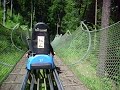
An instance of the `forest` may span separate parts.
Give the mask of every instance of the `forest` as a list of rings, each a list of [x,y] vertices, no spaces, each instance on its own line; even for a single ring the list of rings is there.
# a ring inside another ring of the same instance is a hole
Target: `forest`
[[[58,29],[58,34],[64,33],[68,30],[73,31],[80,25],[80,21],[85,21],[92,30],[96,27],[96,28],[100,28],[103,23],[102,24],[102,19],[103,17],[105,21],[103,21],[104,23],[108,22],[107,18],[109,19],[109,23],[111,24],[116,22],[120,20],[119,13],[120,15],[120,1],[118,0],[110,0],[106,1],[98,0],[60,0],[1,0],[0,7],[1,5],[1,24],[3,21],[3,23],[10,20],[13,21],[14,21],[14,14],[16,18],[17,16],[19,20],[20,19],[17,23],[19,22],[22,25],[27,25],[30,29],[30,27],[32,28],[34,24],[35,23],[41,21],[45,22],[46,23],[50,26],[52,36],[53,34],[54,36],[57,32],[57,27]],[[105,15],[101,13],[105,11]],[[6,3],[5,5],[3,4]],[[3,14],[4,12],[4,16]]]
[[[57,55],[62,59],[64,63],[70,67],[70,68],[81,81],[91,90],[119,90],[120,88],[120,33],[120,29],[119,31],[120,25],[120,0],[0,0],[0,72],[2,72],[0,75],[0,84],[1,84],[13,68],[15,64],[19,61],[21,57],[27,50],[27,45],[26,38],[31,36],[31,31],[34,27],[37,22],[44,22],[49,25],[51,38],[50,38],[53,46]],[[102,79],[99,79],[98,76],[102,77]],[[83,61],[83,63],[80,62]]]

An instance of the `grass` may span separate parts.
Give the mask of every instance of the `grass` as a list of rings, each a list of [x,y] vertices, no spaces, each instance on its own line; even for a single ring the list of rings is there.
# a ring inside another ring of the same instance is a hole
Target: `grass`
[[[111,83],[112,85],[111,81],[106,78],[99,79],[101,78],[96,75],[97,72],[95,71],[97,71],[95,67],[90,63],[92,62],[87,61],[83,61],[85,62],[82,62],[78,64],[73,66],[69,66],[70,68],[80,81],[82,81],[85,86],[86,86],[91,90],[112,90],[111,87]],[[70,62],[65,59],[63,59],[63,60],[65,64],[69,64],[72,62]]]
[[[22,23],[24,22],[22,17],[18,14],[18,15],[13,14],[13,19],[10,18],[12,17],[6,17],[7,19],[5,23],[5,26],[2,25],[2,17],[3,15],[1,7],[0,10],[0,86],[2,82],[5,78],[6,78],[16,64],[21,58],[22,57],[26,48],[24,47],[26,47],[23,43],[25,42],[21,41],[21,32],[25,34],[25,31],[20,28],[16,29],[16,31],[14,31],[12,39],[14,40],[14,44],[18,47],[23,49],[24,51],[22,52],[23,51],[18,51],[14,46],[13,48],[13,44],[11,42],[11,32],[13,27],[18,23]],[[10,12],[10,10],[7,10],[8,15]]]
[[[2,82],[8,75],[16,64],[21,58],[24,53],[25,52],[15,51],[13,52],[9,52],[1,54],[0,55],[0,62],[2,62],[8,65],[0,64],[0,73],[1,71],[0,76],[0,85]],[[13,66],[10,66],[11,65]]]
[[[80,50],[80,52],[76,54],[76,53],[75,54],[73,49],[72,51],[67,48],[66,50],[65,47],[63,51],[63,49],[61,49],[57,51],[57,55],[62,59],[65,64],[69,66],[70,68],[78,78],[81,81],[91,90],[112,90],[113,84],[112,80],[111,80],[104,76],[105,77],[101,78],[98,76],[97,75],[97,66],[99,62],[98,63],[98,59],[97,56],[93,53],[89,54],[89,57],[88,57],[83,61],[78,62],[78,64],[70,66],[69,65],[73,64],[72,63],[80,60],[80,57],[84,55],[82,52],[85,50],[83,49],[84,50]],[[77,48],[76,52],[77,50],[78,50]]]
[[[99,64],[97,54],[98,54],[98,50],[99,48],[97,45],[95,50],[93,49],[92,49],[93,47],[92,45],[91,49],[92,51],[89,51],[89,53],[87,57],[83,59],[82,59],[84,55],[85,55],[88,48],[88,35],[87,37],[86,33],[80,33],[80,30],[79,32],[72,34],[72,36],[67,37],[66,40],[62,41],[64,36],[62,38],[61,36],[61,41],[60,39],[58,43],[57,41],[53,44],[58,46],[55,46],[55,50],[56,54],[57,55],[61,58],[66,65],[68,65],[73,72],[78,78],[79,80],[83,82],[84,85],[85,83],[85,87],[86,86],[91,90],[112,90],[113,85],[114,85],[112,81],[113,80],[111,80],[105,76],[102,77],[102,78],[97,75],[97,68],[98,70],[97,65]],[[76,65],[72,65],[70,64],[74,63],[77,62],[77,64]],[[100,42],[95,43],[97,44]],[[93,44],[93,41],[92,42]],[[69,66],[70,65],[72,66]]]

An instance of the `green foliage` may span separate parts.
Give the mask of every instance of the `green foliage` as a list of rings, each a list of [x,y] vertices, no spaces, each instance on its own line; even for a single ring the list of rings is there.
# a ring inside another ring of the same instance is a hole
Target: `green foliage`
[[[14,27],[17,23],[24,24],[24,22],[22,16],[19,15],[21,14],[14,15],[14,13],[12,18],[10,17],[9,16],[7,20],[6,21],[6,27],[11,29],[14,28]]]
[[[10,41],[11,43],[10,36],[10,30],[6,28],[0,24],[0,52],[1,52],[9,46],[10,46]]]
[[[75,12],[77,12],[77,8],[75,8],[75,4],[74,0],[68,0],[70,1],[66,0],[65,13],[65,15],[62,20],[63,20],[62,24],[63,30],[67,31],[68,30],[72,31],[76,29],[79,23],[79,17],[78,13]]]
[[[66,4],[64,0],[53,0],[52,3],[52,4],[48,9],[48,21],[50,25],[49,25],[52,31],[51,30],[52,34],[53,34],[55,35],[56,33],[57,22],[60,26],[61,27],[62,18],[63,18],[65,13],[64,9],[65,5]]]
[[[0,24],[2,21],[3,14],[2,16],[3,11],[2,10],[0,6]]]
[[[120,22],[119,22],[115,24],[106,29],[102,29],[104,30],[108,30],[107,39],[107,47],[102,49],[106,49],[107,54],[106,57],[104,65],[105,66],[101,65],[100,58],[101,57],[103,57],[104,54],[99,54],[100,51],[100,34],[102,30],[95,32],[91,32],[90,34],[91,36],[91,40],[88,39],[90,39],[89,35],[85,28],[82,31],[80,27],[70,35],[69,34],[65,34],[62,36],[57,36],[54,40],[52,44],[56,53],[58,53],[55,55],[58,55],[66,65],[70,66],[69,67],[82,82],[91,90],[119,90],[120,82],[120,47],[119,49],[120,43],[120,32],[119,28],[120,26]],[[96,33],[96,46],[94,49],[94,35]],[[88,49],[89,44],[91,44],[89,48]],[[87,56],[83,57],[83,56],[87,54]],[[101,69],[103,68],[101,67],[105,67],[105,69]],[[90,53],[87,53],[87,49],[88,51]],[[89,42],[90,40],[91,42],[91,43]],[[103,61],[105,60],[103,59],[102,59]],[[104,38],[103,41],[104,43]],[[103,42],[102,44],[104,44]],[[97,55],[101,55],[99,56]],[[101,71],[103,70],[103,72]]]
[[[57,23],[59,18],[61,19],[63,17],[64,13],[64,11],[65,1],[55,0],[54,0],[51,6],[51,8],[50,6],[48,12],[49,10],[49,18],[50,16],[49,21],[52,23]],[[60,15],[60,17],[57,16]]]
[[[21,23],[23,22],[22,17],[19,15],[13,15],[13,18],[12,18],[8,15],[7,16],[6,24],[4,27],[1,23],[0,26],[0,73],[1,71],[0,76],[0,85],[2,82],[10,72],[13,68],[14,64],[15,65],[20,59],[23,54],[25,50],[26,51],[26,46],[22,40],[20,39],[22,39],[21,34],[26,33],[26,31],[24,31],[20,28],[16,29],[15,32],[12,33],[12,30],[14,26],[15,28],[16,23],[20,22]],[[20,51],[16,49],[14,45],[12,44],[11,37],[14,42],[15,45],[20,49],[24,50],[23,52]],[[1,15],[0,19],[2,19],[2,14],[2,10],[0,10],[0,17]],[[6,64],[11,65],[13,65],[13,66],[7,66]],[[8,14],[11,14],[9,12],[9,11],[8,9]],[[12,34],[13,34],[13,36],[12,38],[11,35]],[[2,24],[2,20],[0,21]]]
[[[11,18],[10,13],[9,7],[11,6],[8,4],[7,13],[6,27],[5,27],[0,24],[0,52],[4,52],[4,55],[0,54],[1,56],[2,57],[6,55],[5,53],[8,52],[8,53],[13,53],[17,56],[19,55],[16,55],[17,52],[15,48],[13,49],[10,48],[15,46],[11,43],[11,37],[10,39],[12,28],[19,22],[21,26],[22,24],[22,28],[20,27],[14,30],[12,39],[14,43],[19,49],[26,50],[26,46],[23,42],[25,41],[25,37],[27,30],[26,25],[28,24],[29,26],[30,22],[30,17],[32,13],[34,17],[32,22],[35,22],[40,20],[49,23],[50,29],[52,30],[51,33],[55,35],[56,33],[56,24],[58,23],[60,26],[61,31],[64,33],[68,30],[72,31],[71,32],[75,31],[79,24],[81,20],[86,20],[90,21],[91,26],[88,27],[92,30],[94,28],[94,24],[93,26],[95,15],[94,17],[95,9],[95,0],[14,0],[13,5],[14,3],[13,15]],[[58,47],[55,48],[59,49],[57,51],[60,57],[64,58],[64,62],[68,64],[68,63],[72,63],[79,59],[80,58],[82,58],[83,54],[86,52],[88,44],[87,45],[88,41],[85,33],[83,34],[84,33],[75,32],[78,34],[69,35],[70,39],[66,39],[67,36],[64,37],[66,41],[63,43],[58,43],[62,46]],[[88,86],[92,89],[94,90],[98,90],[100,88],[99,83],[98,81],[97,83],[98,78],[94,79],[91,77],[95,72],[97,64],[98,63],[97,58],[93,52],[86,60],[87,60],[86,64],[80,64],[82,65],[75,68],[73,69],[76,70],[76,73],[81,72],[78,76],[80,75],[81,79]],[[112,15],[111,22],[113,22],[119,20],[119,17],[116,17],[116,15],[119,16],[119,12],[116,12],[120,9],[119,3],[117,0],[115,1],[113,0],[112,4]],[[100,22],[101,18],[101,6],[102,8],[101,0],[99,0],[98,3],[98,16],[97,18]],[[78,69],[81,68],[84,70],[85,65],[86,66],[90,67],[85,70],[88,71],[94,71],[89,73],[90,77],[86,74],[82,75],[83,71]],[[111,54],[111,52],[115,54],[119,57],[120,53],[118,49],[117,51],[115,47],[110,53],[107,54]],[[0,6],[0,23],[2,23],[3,13],[3,11]],[[112,44],[119,42],[119,40],[112,40],[108,42]],[[2,67],[2,71],[3,73],[2,78],[4,75],[4,71],[9,73],[9,70],[5,69],[5,71],[1,65],[0,68]],[[16,60],[12,62],[13,57],[10,61],[5,61],[8,63],[15,64]],[[104,85],[106,90],[110,89],[107,86],[112,82],[108,82],[108,84]],[[33,1],[33,8],[31,8],[31,1]],[[10,54],[9,54],[10,56],[11,57],[7,56],[5,57],[10,58],[14,56]],[[112,79],[116,78],[114,74],[114,76],[110,78]],[[31,12],[31,9],[33,9],[36,11]],[[109,70],[105,69],[108,71],[112,71],[113,69]],[[114,35],[111,35],[110,40]],[[78,40],[75,39],[79,37],[80,39]],[[105,67],[109,69],[110,66]],[[117,69],[120,67],[118,67],[114,69]],[[88,16],[92,16],[92,18],[90,17]],[[17,54],[21,55],[20,53]],[[100,25],[100,24],[101,23],[97,24]],[[58,39],[61,40],[61,39],[62,38]],[[14,57],[17,58],[19,58],[18,57]],[[109,32],[112,33],[114,32]],[[111,45],[110,48],[112,47]],[[15,52],[10,52],[13,51]],[[75,60],[72,59],[74,58]],[[120,78],[120,77],[116,77],[119,78]],[[91,83],[92,85],[89,84]]]
[[[12,42],[11,44],[11,34],[12,30],[5,27],[0,24],[0,73],[1,71],[0,76],[0,85],[2,82],[10,72],[13,68],[14,65],[19,61],[21,57],[24,53],[26,50],[26,46],[22,40],[21,39],[21,33],[23,33],[22,29],[19,28],[17,29],[16,30],[13,34],[12,32],[13,36],[12,39],[14,42],[14,43],[17,47],[18,48],[24,50],[22,51],[17,50],[13,44]],[[11,65],[13,66],[8,66]]]
[[[3,51],[2,54],[0,52],[0,62],[3,62],[9,65],[13,65],[13,66],[5,66],[5,65],[0,64],[0,73],[1,71],[0,76],[0,84],[1,86],[2,82],[6,77],[7,75],[8,77],[8,75],[11,71],[13,68],[13,67],[21,58],[21,56],[22,56],[24,52],[14,51],[9,50],[11,51],[9,52],[10,51],[6,52]]]

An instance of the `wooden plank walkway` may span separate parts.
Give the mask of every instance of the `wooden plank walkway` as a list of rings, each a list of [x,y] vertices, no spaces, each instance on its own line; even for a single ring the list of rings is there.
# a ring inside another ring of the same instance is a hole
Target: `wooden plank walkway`
[[[20,90],[21,88],[22,83],[24,79],[26,72],[27,72],[25,68],[26,62],[25,64],[26,60],[26,58],[24,55],[22,58],[17,64],[13,70],[9,75],[7,79],[5,80],[0,88],[0,90]],[[69,70],[67,66],[65,66],[61,60],[56,55],[55,58],[55,63],[57,67],[59,67],[62,73],[59,74],[61,80],[65,90],[88,90],[75,76],[72,72],[72,71]]]
[[[78,80],[76,76],[75,76],[71,70],[69,70],[69,68],[65,65],[64,64],[62,61],[61,59],[60,61],[60,58],[56,56],[55,57],[55,62],[56,66],[60,68],[61,73],[59,75],[60,78],[65,90],[89,90],[83,83]]]
[[[9,75],[7,78],[3,83],[0,88],[0,90],[20,90],[21,88],[22,83],[24,79],[26,72],[25,65],[26,61],[26,57],[24,55],[21,60],[18,62],[13,70]]]

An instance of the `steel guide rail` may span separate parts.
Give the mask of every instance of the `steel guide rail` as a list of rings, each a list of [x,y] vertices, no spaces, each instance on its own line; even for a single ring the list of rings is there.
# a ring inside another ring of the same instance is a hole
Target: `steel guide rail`
[[[27,71],[23,82],[21,88],[21,90],[25,90],[25,87],[27,83],[29,74],[30,74],[29,71]]]
[[[32,73],[29,71],[28,70],[25,76],[24,80],[21,86],[21,90],[28,90],[26,88],[28,84],[28,81],[30,81],[29,88],[29,90],[40,90],[43,88],[41,87],[44,82],[44,86],[45,90],[64,90],[63,86],[60,80],[58,73],[56,69],[52,69],[54,70],[43,70],[42,74],[40,71],[41,70],[37,70],[36,69],[37,73]],[[29,80],[29,78],[31,75],[31,80]]]

